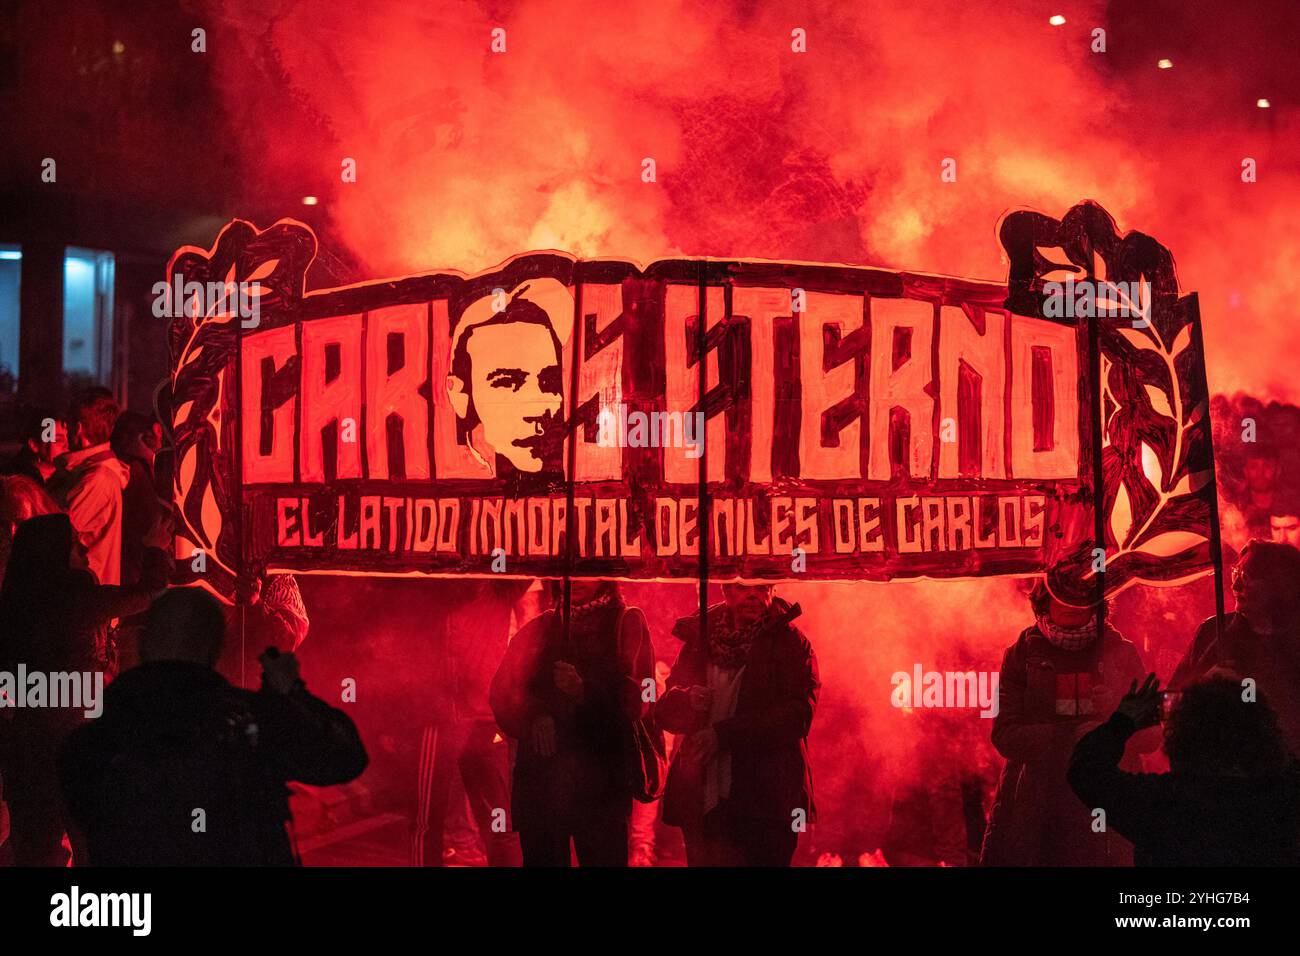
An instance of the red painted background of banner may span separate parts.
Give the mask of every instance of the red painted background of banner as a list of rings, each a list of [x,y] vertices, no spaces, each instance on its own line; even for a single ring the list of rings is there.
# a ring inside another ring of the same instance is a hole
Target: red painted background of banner
[[[306,225],[285,220],[262,232],[239,220],[224,228],[212,250],[182,249],[169,266],[168,286],[215,283],[223,291],[173,319],[173,420],[177,462],[178,554],[208,587],[227,597],[241,568],[400,574],[861,580],[1050,573],[1057,594],[1079,600],[1141,580],[1170,583],[1206,570],[1214,547],[1212,454],[1195,296],[1180,296],[1169,251],[1140,233],[1120,237],[1103,209],[1085,202],[1059,220],[1026,211],[1006,215],[999,231],[1011,265],[1007,284],[837,265],[677,259],[647,265],[543,253],[520,256],[480,276],[440,273],[304,292],[317,241]],[[1063,277],[1150,284],[1149,320],[1044,317],[1045,282]],[[656,448],[628,426],[662,413],[705,416],[696,442]],[[239,313],[237,290],[256,289],[256,322]],[[1098,478],[1103,486],[1101,521],[1091,507]]]

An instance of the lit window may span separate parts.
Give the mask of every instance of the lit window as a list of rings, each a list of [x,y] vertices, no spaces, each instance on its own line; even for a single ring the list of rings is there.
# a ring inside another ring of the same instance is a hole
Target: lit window
[[[22,254],[20,246],[0,244],[0,394],[13,391],[19,370],[20,288]]]
[[[112,253],[69,247],[65,253],[64,280],[63,371],[70,385],[75,388],[91,384],[109,385],[112,371],[114,260]]]

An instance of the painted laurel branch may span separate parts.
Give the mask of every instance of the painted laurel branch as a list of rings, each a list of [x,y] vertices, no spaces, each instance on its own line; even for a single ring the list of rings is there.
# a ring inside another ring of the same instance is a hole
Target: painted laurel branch
[[[177,255],[168,274],[168,287],[184,289],[184,298],[172,320],[171,338],[174,372],[172,376],[172,427],[176,461],[177,557],[187,559],[201,551],[217,569],[235,575],[231,541],[222,539],[232,498],[213,462],[228,439],[224,415],[234,389],[234,357],[239,326],[256,324],[262,310],[298,293],[301,277],[314,249],[314,237],[302,227],[284,222],[261,234],[247,224],[236,222],[224,230],[211,251],[191,249]],[[312,248],[304,250],[302,241],[290,245],[300,263],[269,254],[269,248],[287,248],[281,231],[307,237]]]
[[[1141,393],[1129,396],[1128,408],[1110,386],[1111,375],[1104,375],[1106,403],[1116,405],[1107,420],[1103,461],[1107,472],[1119,471],[1113,492],[1107,480],[1108,545],[1106,559],[1108,567],[1131,554],[1167,559],[1207,543],[1204,533],[1187,528],[1188,520],[1204,510],[1199,494],[1213,479],[1211,470],[1193,470],[1191,451],[1198,427],[1207,411],[1205,400],[1188,402],[1188,389],[1177,369],[1178,358],[1192,346],[1192,323],[1180,324],[1175,321],[1149,321],[1140,328],[1119,326],[1103,335],[1103,345],[1112,344],[1110,363],[1127,360],[1113,352],[1113,338],[1119,337],[1142,358],[1137,363]]]
[[[1112,593],[1137,580],[1174,579],[1206,563],[1213,474],[1204,421],[1208,408],[1199,374],[1194,331],[1197,321],[1195,300],[1180,296],[1172,254],[1154,238],[1135,231],[1120,235],[1111,216],[1098,204],[1084,200],[1058,220],[1029,210],[1007,214],[999,231],[1009,262],[1007,306],[1014,312],[1042,317],[1048,283],[1080,282],[1090,291],[1095,290],[1101,350],[1102,488],[1095,493],[1104,514],[1104,542],[1094,542],[1089,532],[1050,568],[1049,579],[1055,593],[1085,600],[1095,591],[1098,563],[1093,547],[1103,547],[1106,590]],[[1139,290],[1137,300],[1129,299],[1129,290]]]

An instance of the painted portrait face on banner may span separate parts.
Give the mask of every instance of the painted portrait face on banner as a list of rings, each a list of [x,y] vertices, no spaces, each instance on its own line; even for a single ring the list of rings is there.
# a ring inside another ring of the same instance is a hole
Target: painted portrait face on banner
[[[487,296],[473,303],[464,313],[453,340],[451,370],[447,383],[448,393],[475,454],[499,474],[513,470],[525,473],[561,471],[563,389],[562,332],[566,338],[572,323],[572,294],[555,280],[540,280],[526,283],[503,304],[498,296]]]

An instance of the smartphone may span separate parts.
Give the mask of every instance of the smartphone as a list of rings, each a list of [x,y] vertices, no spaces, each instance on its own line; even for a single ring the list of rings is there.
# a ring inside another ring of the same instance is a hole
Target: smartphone
[[[1173,708],[1182,695],[1182,691],[1163,691],[1159,693],[1160,699],[1160,710],[1159,715],[1161,722],[1166,722]]]

